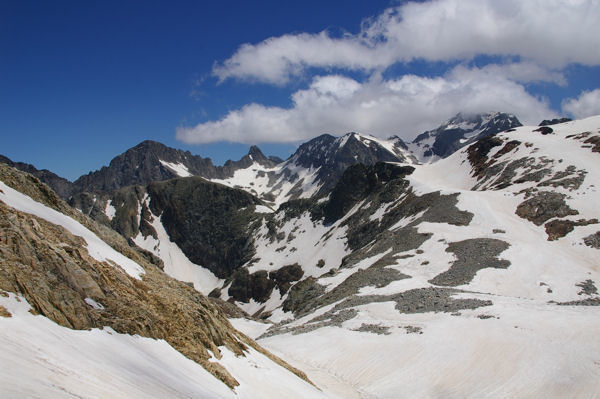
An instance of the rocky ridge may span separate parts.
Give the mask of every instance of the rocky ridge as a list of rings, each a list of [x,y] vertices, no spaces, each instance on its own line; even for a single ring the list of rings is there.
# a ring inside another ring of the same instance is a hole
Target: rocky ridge
[[[24,174],[4,165],[0,165],[0,177],[7,186],[20,190],[37,201],[66,214],[83,224],[116,249],[143,267],[144,274],[141,280],[130,277],[110,264],[93,259],[87,251],[84,239],[74,235],[61,226],[55,225],[39,217],[18,211],[0,202],[0,256],[2,261],[0,271],[0,292],[9,292],[21,295],[30,303],[34,311],[67,328],[80,329],[110,327],[117,332],[165,340],[182,354],[198,363],[216,377],[232,388],[239,384],[227,369],[211,359],[220,357],[221,348],[226,348],[241,357],[249,346],[305,379],[305,375],[264,350],[251,339],[234,329],[211,301],[187,285],[167,276],[156,265],[149,262],[145,254],[130,246],[122,236],[94,222],[68,206],[50,189],[33,176]]]

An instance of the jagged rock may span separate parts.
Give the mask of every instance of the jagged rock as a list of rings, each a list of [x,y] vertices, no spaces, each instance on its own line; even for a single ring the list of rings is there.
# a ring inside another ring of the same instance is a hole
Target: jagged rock
[[[56,192],[61,198],[66,200],[73,194],[74,190],[73,183],[66,179],[65,179],[46,169],[39,170],[33,166],[33,165],[21,162],[14,162],[10,159],[4,156],[0,155],[0,163],[6,164],[17,169],[30,174],[38,178],[42,182],[46,184]]]
[[[326,194],[334,187],[339,179],[349,167],[356,164],[373,165],[378,162],[406,162],[406,158],[399,152],[393,153],[383,147],[372,142],[367,143],[362,136],[355,133],[351,133],[339,138],[327,134],[319,136],[301,145],[295,153],[289,159],[290,163],[306,168],[318,169],[317,180],[322,183],[318,194]]]

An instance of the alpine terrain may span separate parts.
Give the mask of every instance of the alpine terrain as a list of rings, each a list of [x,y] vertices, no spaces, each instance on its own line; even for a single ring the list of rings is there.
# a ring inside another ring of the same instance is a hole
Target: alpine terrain
[[[0,335],[2,363],[12,365],[0,374],[0,391],[4,396],[103,397],[320,397],[359,398],[600,397],[600,210],[600,116],[579,120],[546,120],[538,126],[523,126],[515,115],[494,112],[480,115],[459,114],[436,129],[419,134],[411,143],[396,137],[384,139],[353,132],[340,137],[324,134],[302,144],[287,160],[266,156],[254,145],[244,158],[215,167],[211,160],[146,140],[113,159],[108,166],[69,182],[51,173],[5,159],[0,167],[0,259]]]

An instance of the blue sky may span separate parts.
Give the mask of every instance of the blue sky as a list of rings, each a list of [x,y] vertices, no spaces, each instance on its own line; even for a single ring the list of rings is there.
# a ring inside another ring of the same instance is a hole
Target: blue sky
[[[600,5],[595,0],[444,0],[413,2],[383,1],[256,1],[199,2],[195,1],[5,1],[0,2],[0,127],[3,140],[0,154],[44,168],[71,179],[107,164],[114,156],[148,138],[213,159],[217,163],[240,158],[251,144],[258,144],[265,153],[286,157],[303,141],[323,133],[342,134],[350,130],[386,137],[395,133],[408,140],[459,112],[507,111],[515,113],[524,123],[537,123],[543,118],[564,115],[583,117],[600,113]]]

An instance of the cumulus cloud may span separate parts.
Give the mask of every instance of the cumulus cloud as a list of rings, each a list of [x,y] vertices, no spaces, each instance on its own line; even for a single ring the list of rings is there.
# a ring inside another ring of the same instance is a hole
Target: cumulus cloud
[[[242,45],[229,59],[214,65],[213,72],[221,81],[231,78],[283,85],[309,67],[326,68],[337,68],[366,71],[383,70],[395,63],[421,59],[432,61],[452,61],[470,59],[478,55],[517,57],[527,61],[524,65],[537,65],[547,69],[559,69],[569,64],[600,65],[600,54],[598,48],[600,4],[597,0],[435,0],[423,2],[409,2],[386,10],[376,17],[364,21],[360,32],[333,38],[327,31],[316,34],[303,33],[269,38],[260,43]],[[531,79],[533,74],[520,70],[521,79]],[[561,79],[556,73],[552,79]]]
[[[192,127],[180,127],[177,131],[177,138],[188,143],[206,143],[226,140],[247,143],[274,142],[299,142],[323,133],[342,134],[352,130],[384,137],[397,134],[406,139],[410,140],[423,131],[430,129],[459,112],[475,113],[493,111],[502,111],[516,114],[523,123],[536,123],[543,119],[556,116],[545,101],[529,94],[522,85],[508,78],[506,73],[499,73],[493,68],[469,68],[465,66],[457,66],[443,76],[430,78],[413,75],[405,75],[396,79],[383,80],[376,73],[367,82],[359,82],[348,77],[333,75],[315,77],[309,87],[291,94],[292,104],[291,108],[271,107],[258,104],[251,104],[230,112],[220,120],[202,123]]]
[[[591,91],[583,91],[579,97],[567,99],[562,102],[562,110],[570,114],[575,118],[583,118],[600,114],[600,89],[596,89]]]

